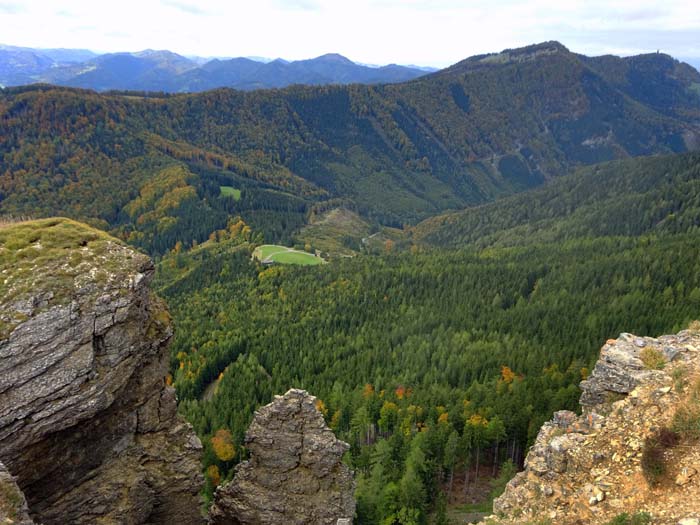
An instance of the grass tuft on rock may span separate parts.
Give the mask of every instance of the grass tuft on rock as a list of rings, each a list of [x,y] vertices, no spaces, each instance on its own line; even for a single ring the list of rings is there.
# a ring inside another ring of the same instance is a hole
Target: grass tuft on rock
[[[700,439],[700,377],[693,383],[687,398],[677,409],[673,417],[671,424],[671,429],[685,439],[694,440]]]
[[[646,347],[640,352],[640,357],[644,365],[648,369],[655,370],[659,370],[663,369],[666,363],[665,357],[661,351],[655,348],[651,347]]]
[[[106,233],[81,223],[65,218],[44,219],[23,221],[4,220],[0,226],[0,339],[7,337],[15,327],[30,315],[47,307],[64,304],[71,299],[78,290],[87,293],[88,287],[96,292],[103,285],[125,281],[131,273],[142,266],[148,259]]]
[[[644,512],[637,512],[631,515],[625,512],[619,514],[609,521],[606,525],[650,525],[652,522],[652,518],[651,514]]]

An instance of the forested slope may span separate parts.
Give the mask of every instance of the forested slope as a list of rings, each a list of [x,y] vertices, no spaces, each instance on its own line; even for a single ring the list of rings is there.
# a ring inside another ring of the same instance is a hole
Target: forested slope
[[[297,87],[257,92],[216,91],[194,95],[131,93],[98,94],[45,86],[4,90],[0,94],[0,214],[63,215],[90,221],[161,258],[155,285],[171,306],[177,331],[172,347],[171,370],[183,411],[204,441],[209,494],[245,454],[241,441],[254,409],[290,387],[305,388],[317,395],[330,426],[353,445],[349,461],[358,474],[358,513],[362,523],[424,523],[446,497],[459,501],[484,499],[484,462],[492,475],[504,460],[521,461],[525,447],[554,409],[575,408],[578,382],[585,376],[601,342],[625,330],[643,334],[670,333],[700,316],[700,244],[698,240],[698,154],[645,158],[589,167],[562,179],[571,169],[617,158],[684,151],[698,147],[698,79],[664,54],[641,62],[584,59],[554,42],[469,59],[445,70],[408,83],[386,86]],[[381,256],[362,255],[311,268],[261,267],[250,258],[256,244],[291,240],[312,216],[341,207],[361,236],[379,224],[399,226],[468,205],[482,205],[422,223],[393,245],[388,238]],[[544,187],[491,204],[484,203],[547,183]]]
[[[460,250],[422,248],[340,260],[315,268],[261,267],[250,260],[251,234],[239,223],[193,251],[170,254],[159,265],[157,285],[171,306],[179,329],[172,349],[173,378],[182,400],[181,409],[204,439],[210,487],[238,460],[220,458],[210,438],[223,428],[237,446],[255,408],[292,385],[316,392],[331,427],[352,445],[351,462],[359,475],[358,512],[364,524],[393,519],[403,523],[425,523],[429,512],[441,513],[441,501],[480,501],[488,494],[483,476],[508,459],[518,462],[543,421],[556,409],[576,409],[579,381],[586,376],[602,342],[623,332],[650,334],[676,331],[700,316],[700,245],[698,241],[697,155],[641,159],[603,166],[577,178],[564,179],[520,197],[521,209],[508,202],[468,210],[473,224],[482,226],[473,239],[459,236]],[[598,230],[592,227],[596,209],[614,208],[620,202],[618,218],[632,214],[625,226],[603,215]],[[678,219],[673,228],[655,228],[657,219],[643,220],[649,206],[651,218],[675,209]],[[636,177],[636,192],[628,191],[632,174]],[[603,193],[611,199],[593,207]]]
[[[630,159],[583,168],[571,175],[557,180],[546,186],[489,204],[427,219],[413,229],[411,238],[414,242],[443,247],[510,245],[530,244],[535,241],[561,242],[575,238],[620,235],[662,234],[684,232],[700,233],[700,153],[692,153],[681,155]]]
[[[273,240],[288,239],[306,220],[309,207],[320,201],[339,199],[374,222],[399,226],[448,210],[485,202],[540,184],[579,165],[628,156],[680,151],[697,147],[699,133],[695,116],[700,105],[699,80],[690,74],[680,77],[665,67],[674,60],[661,54],[653,66],[637,74],[635,85],[650,87],[644,92],[631,91],[613,69],[601,72],[556,42],[469,59],[443,71],[399,85],[302,87],[250,92],[222,90],[193,95],[118,93],[100,95],[86,91],[47,87],[13,88],[0,91],[0,213],[70,216],[96,224],[159,254],[179,240],[186,244],[207,239],[207,230],[224,227],[229,217],[239,214]],[[172,193],[172,185],[162,183],[162,172],[178,165],[189,189]],[[132,201],[153,190],[169,197],[158,206],[155,201],[134,215]],[[242,190],[240,202],[220,197],[220,185]],[[193,229],[183,226],[206,210],[207,224]],[[677,108],[666,100],[680,93],[684,95]]]

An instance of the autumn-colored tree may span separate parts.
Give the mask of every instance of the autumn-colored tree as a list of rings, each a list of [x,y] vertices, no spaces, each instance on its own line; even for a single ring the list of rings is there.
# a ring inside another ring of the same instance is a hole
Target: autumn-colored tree
[[[501,375],[502,381],[508,384],[512,383],[515,378],[515,374],[509,367],[504,365],[501,369]]]
[[[464,432],[470,442],[471,448],[476,450],[475,468],[476,466],[474,485],[478,482],[481,448],[488,440],[488,427],[489,421],[480,414],[474,414],[469,417],[465,424]]]
[[[328,413],[328,410],[325,404],[321,399],[317,399],[315,405],[316,409],[323,414],[324,417],[326,417]]]
[[[230,431],[226,429],[219,429],[211,439],[211,441],[214,452],[219,460],[224,461],[230,461],[235,455],[235,447],[232,440],[232,436]]]
[[[397,399],[401,400],[404,398],[406,391],[405,387],[401,385],[399,385],[395,390],[395,394],[397,398]]]
[[[220,484],[221,478],[219,469],[217,465],[213,464],[206,468],[206,475],[209,480],[214,487],[216,487]]]

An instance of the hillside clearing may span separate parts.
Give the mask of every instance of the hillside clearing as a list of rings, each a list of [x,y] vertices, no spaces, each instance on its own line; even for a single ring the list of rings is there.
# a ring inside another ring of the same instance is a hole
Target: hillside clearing
[[[325,261],[321,258],[309,253],[278,245],[261,245],[254,250],[253,257],[264,264],[276,263],[285,264],[310,265],[316,265],[325,263]]]
[[[241,190],[230,186],[220,186],[220,195],[223,197],[233,197],[233,199],[237,201],[241,199]]]

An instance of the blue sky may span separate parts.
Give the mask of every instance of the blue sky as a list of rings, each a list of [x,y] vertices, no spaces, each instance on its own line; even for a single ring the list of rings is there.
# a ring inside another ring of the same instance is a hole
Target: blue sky
[[[356,61],[381,64],[394,63],[445,66],[472,55],[549,40],[558,40],[574,51],[591,55],[610,53],[624,55],[660,50],[677,57],[694,59],[700,64],[700,1],[616,0],[530,0],[526,2],[507,0],[355,0],[343,1],[321,0],[197,0],[121,0],[117,2],[88,0],[0,0],[0,43],[36,47],[88,48],[98,51],[135,51],[145,49],[168,49],[186,55],[213,56],[260,56],[293,59],[308,58],[331,52],[338,52]]]

